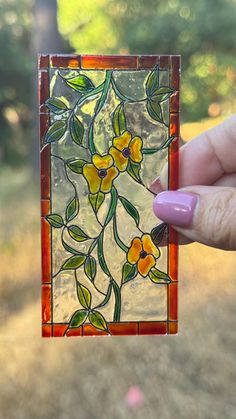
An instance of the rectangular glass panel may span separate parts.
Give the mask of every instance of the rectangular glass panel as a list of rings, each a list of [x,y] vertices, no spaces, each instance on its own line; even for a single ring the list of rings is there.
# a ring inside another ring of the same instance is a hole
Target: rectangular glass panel
[[[153,194],[148,187],[160,173],[163,166],[169,160],[169,189],[178,188],[179,97],[179,56],[101,57],[100,56],[40,56],[39,66],[41,172],[42,226],[42,304],[43,336],[60,336],[164,334],[177,332],[177,237],[175,231],[157,220],[152,211]]]

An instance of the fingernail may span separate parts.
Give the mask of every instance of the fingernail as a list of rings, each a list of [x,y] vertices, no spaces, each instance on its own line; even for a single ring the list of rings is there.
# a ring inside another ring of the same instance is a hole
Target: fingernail
[[[170,224],[182,227],[190,226],[192,222],[195,207],[197,203],[197,195],[190,193],[183,192],[179,191],[165,191],[158,194],[154,200],[153,206],[153,210],[156,216],[160,219]]]
[[[155,194],[157,194],[161,192],[162,192],[163,189],[162,189],[160,181],[160,176],[156,178],[151,184],[149,188],[149,190]]]

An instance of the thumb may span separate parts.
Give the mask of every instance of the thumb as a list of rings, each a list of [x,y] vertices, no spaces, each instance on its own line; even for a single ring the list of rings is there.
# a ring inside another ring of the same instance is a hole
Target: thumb
[[[182,188],[177,191],[165,191],[158,194],[154,200],[153,209],[156,216],[160,219],[172,225],[179,232],[191,240],[200,242],[207,245],[227,250],[236,250],[236,188],[213,186],[191,186]]]

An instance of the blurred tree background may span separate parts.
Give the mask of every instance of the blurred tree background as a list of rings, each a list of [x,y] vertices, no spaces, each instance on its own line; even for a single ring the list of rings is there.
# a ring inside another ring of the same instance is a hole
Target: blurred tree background
[[[64,52],[75,51],[79,53],[132,54],[178,53],[182,55],[182,122],[198,121],[204,118],[211,117],[225,116],[232,113],[236,104],[235,28],[236,0],[85,0],[82,5],[76,0],[29,0],[0,0],[0,46],[2,53],[0,64],[0,163],[19,165],[32,157],[32,145],[36,140],[36,131],[32,128],[36,113],[32,112],[35,103],[34,84],[36,51]],[[41,5],[44,9],[44,14],[36,14]],[[61,38],[57,32],[56,15],[60,34]]]

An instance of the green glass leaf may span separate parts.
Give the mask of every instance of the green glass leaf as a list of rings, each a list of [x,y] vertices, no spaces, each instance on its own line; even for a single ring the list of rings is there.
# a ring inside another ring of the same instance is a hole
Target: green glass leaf
[[[67,125],[66,121],[62,120],[60,121],[56,121],[50,126],[45,135],[45,142],[46,144],[55,142],[61,139],[65,133],[66,131]]]
[[[95,109],[95,114],[97,115],[100,111],[104,105],[107,99],[108,91],[109,93],[109,88],[111,80],[112,72],[111,70],[106,70],[106,74],[105,78],[101,95],[98,101],[97,102]]]
[[[99,307],[103,307],[104,306],[109,302],[111,296],[113,285],[111,281],[108,287],[107,292],[107,293],[103,301],[101,301],[103,302],[99,304]]]
[[[75,218],[79,211],[79,201],[75,196],[69,203],[66,208],[66,222],[68,222]]]
[[[78,174],[82,174],[83,170],[83,167],[87,162],[81,159],[78,159],[67,162],[67,164],[68,168],[73,172]]]
[[[84,308],[89,309],[91,305],[91,294],[88,288],[87,288],[83,285],[79,283],[77,283],[77,290],[78,298],[80,303]]]
[[[171,282],[171,280],[167,273],[161,271],[156,268],[152,268],[149,273],[149,277],[153,283],[159,284],[162,283],[167,283],[167,284]]]
[[[78,255],[85,256],[84,254],[78,251],[69,245],[67,245],[69,244],[65,242],[63,238],[62,240],[62,244],[64,248],[66,251],[75,255]]]
[[[66,79],[64,79],[68,86],[70,86],[70,87],[78,92],[82,93],[86,93],[94,89],[94,87],[95,87],[93,83],[86,75],[80,74],[77,76],[72,78]]]
[[[155,102],[151,100],[148,100],[146,106],[147,106],[147,110],[151,118],[159,122],[164,123],[163,118],[161,105],[157,101]]]
[[[79,227],[75,225],[73,225],[68,227],[68,233],[72,239],[73,239],[78,242],[82,242],[88,239],[89,239],[88,235]]]
[[[103,231],[99,236],[97,247],[98,260],[101,267],[103,271],[106,275],[110,276],[110,273],[104,257],[103,246]]]
[[[124,110],[124,104],[122,103],[120,103],[116,108],[113,114],[113,129],[116,136],[120,136],[126,129],[126,120]]]
[[[97,329],[104,331],[108,331],[107,323],[103,315],[99,312],[95,310],[93,310],[93,311],[89,313],[89,318],[91,325],[92,325]]]
[[[94,257],[92,256],[88,256],[86,259],[84,266],[84,270],[87,277],[93,282],[96,276],[96,269],[97,271],[96,265],[96,261]]]
[[[149,75],[146,82],[146,92],[148,97],[152,96],[155,90],[157,90],[159,86],[159,67],[156,67]]]
[[[139,214],[137,210],[131,202],[124,197],[123,196],[119,196],[119,199],[123,206],[127,212],[135,221],[137,226],[139,225],[140,218]]]
[[[128,262],[127,262],[123,265],[122,274],[122,284],[123,284],[135,278],[138,272],[137,270],[137,266],[135,265],[133,265]]]
[[[153,154],[159,151],[167,148],[171,143],[174,139],[175,137],[173,136],[171,137],[170,137],[158,148],[144,148],[142,149],[142,153],[145,154],[150,155],[148,154]]]
[[[86,257],[85,255],[75,255],[66,260],[62,266],[61,270],[64,270],[77,269],[84,264]]]
[[[112,186],[111,193],[111,197],[109,209],[104,223],[105,226],[109,223],[115,213],[116,209],[118,196],[117,193],[116,189],[113,187]]]
[[[161,149],[166,149],[171,143],[175,138],[176,137],[172,136],[170,137],[164,142],[160,148]]]
[[[140,172],[141,166],[140,164],[129,161],[127,168],[127,171],[130,176],[136,181],[139,183],[142,183],[140,176]]]
[[[162,86],[164,87],[160,87],[154,91],[151,97],[152,102],[153,101],[162,102],[166,100],[173,94],[174,90],[174,89],[171,88],[166,86]]]
[[[51,215],[47,215],[45,218],[50,224],[52,226],[56,228],[60,228],[63,227],[64,223],[63,219],[60,215],[56,214],[49,214]]]
[[[89,200],[95,213],[97,213],[99,209],[104,201],[105,197],[105,194],[101,192],[96,193],[98,194],[89,194]]]
[[[84,127],[82,123],[79,119],[74,113],[71,119],[70,118],[69,128],[72,139],[76,144],[81,145],[82,143],[83,138],[84,134]]]
[[[117,225],[116,217],[114,214],[113,221],[113,232],[115,241],[118,246],[125,252],[129,251],[128,250],[128,248],[123,242],[120,238],[118,234]]]
[[[56,114],[61,114],[68,110],[68,108],[66,104],[61,100],[60,99],[55,97],[52,97],[48,99],[47,100],[45,103],[47,107],[48,107],[50,111]]]
[[[85,322],[88,315],[88,311],[86,310],[77,310],[73,315],[70,321],[69,327],[72,328],[80,327]]]
[[[156,246],[160,244],[163,239],[166,232],[167,232],[168,226],[166,223],[162,223],[157,226],[153,228],[150,234],[153,242]]]

